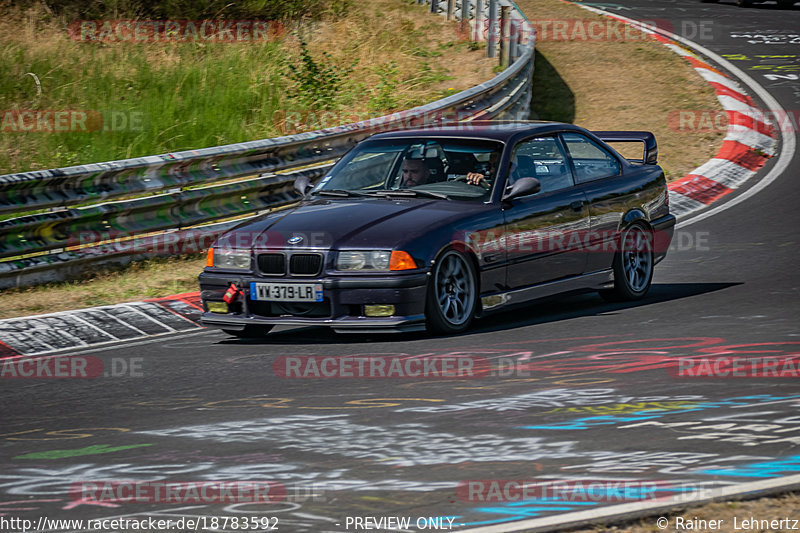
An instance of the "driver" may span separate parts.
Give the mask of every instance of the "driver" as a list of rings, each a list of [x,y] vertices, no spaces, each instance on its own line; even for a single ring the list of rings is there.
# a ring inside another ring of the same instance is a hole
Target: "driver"
[[[472,185],[488,184],[487,179],[494,173],[500,153],[496,151],[490,153],[488,168],[485,172],[480,172],[474,171],[467,174],[466,178],[466,182]]]
[[[430,176],[430,171],[425,163],[422,159],[405,159],[402,164],[402,174],[401,187],[408,188],[425,184],[428,180]]]

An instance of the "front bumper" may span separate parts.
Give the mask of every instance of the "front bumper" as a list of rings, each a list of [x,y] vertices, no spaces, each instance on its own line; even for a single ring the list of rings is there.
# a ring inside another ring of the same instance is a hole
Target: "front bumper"
[[[329,326],[338,332],[358,331],[391,332],[424,330],[425,326],[424,308],[428,274],[424,272],[377,277],[373,276],[360,276],[309,278],[277,278],[261,277],[251,274],[228,274],[221,272],[203,272],[199,277],[204,313],[201,318],[203,325],[238,331],[251,325]],[[251,300],[249,288],[251,282],[298,283],[318,283],[323,285],[323,302],[304,304],[268,302]],[[208,311],[207,301],[221,302],[224,294],[232,283],[243,290],[228,307],[229,313],[213,313]],[[364,305],[394,305],[396,313],[391,316],[379,317],[365,316]]]

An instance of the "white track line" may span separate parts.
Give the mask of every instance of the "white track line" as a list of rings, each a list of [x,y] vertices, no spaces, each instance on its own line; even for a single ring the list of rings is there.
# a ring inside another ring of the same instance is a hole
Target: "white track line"
[[[683,506],[702,503],[714,500],[724,499],[749,493],[757,493],[767,491],[773,491],[787,486],[800,484],[800,474],[789,476],[733,485],[715,489],[704,489],[693,495],[688,493],[667,499],[650,500],[602,507],[586,511],[571,512],[553,516],[510,522],[494,525],[462,530],[461,533],[503,533],[527,530],[546,529],[572,524],[598,520],[615,516],[657,514],[661,512],[668,514],[671,506]]]

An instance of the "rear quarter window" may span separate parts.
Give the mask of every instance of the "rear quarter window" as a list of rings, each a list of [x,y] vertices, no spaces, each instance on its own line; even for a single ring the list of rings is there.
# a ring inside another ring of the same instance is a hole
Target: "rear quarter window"
[[[575,167],[575,177],[578,184],[619,175],[621,171],[621,166],[617,158],[597,143],[585,136],[577,133],[564,133],[562,137]]]

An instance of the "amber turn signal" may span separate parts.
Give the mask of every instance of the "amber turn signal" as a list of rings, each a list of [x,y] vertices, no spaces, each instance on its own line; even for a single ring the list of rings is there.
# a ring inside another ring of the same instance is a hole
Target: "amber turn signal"
[[[214,265],[214,251],[213,247],[209,249],[207,254],[206,263],[206,267],[213,267]]]
[[[417,266],[413,258],[405,251],[392,251],[390,259],[389,269],[393,271],[398,270],[403,270],[416,269]]]

